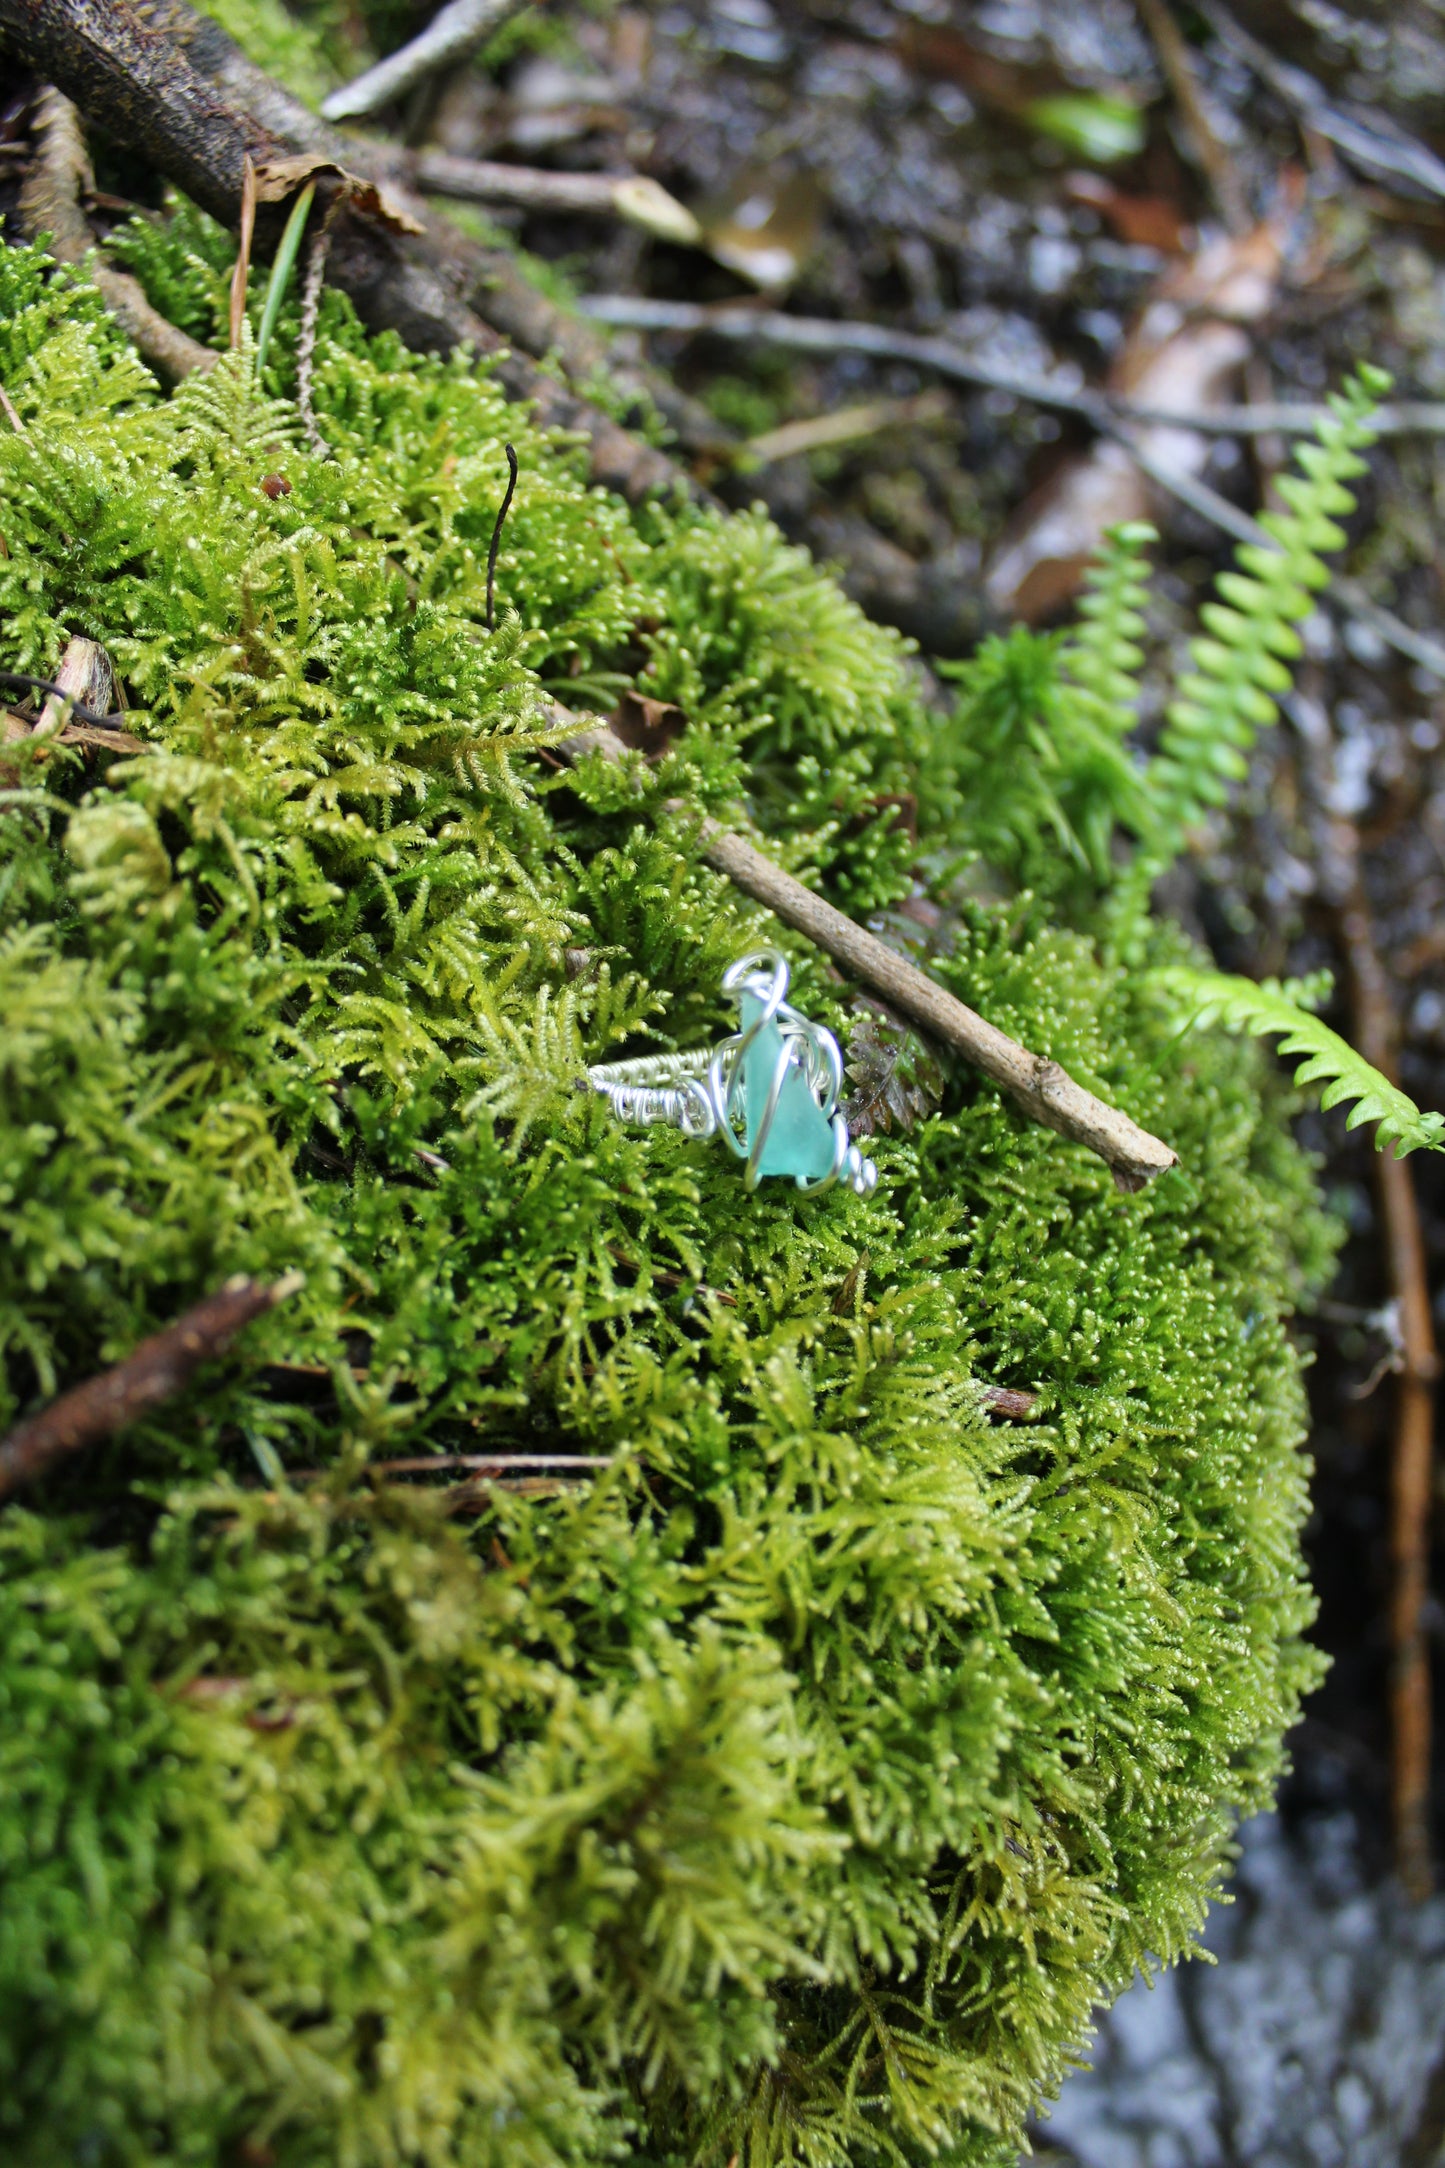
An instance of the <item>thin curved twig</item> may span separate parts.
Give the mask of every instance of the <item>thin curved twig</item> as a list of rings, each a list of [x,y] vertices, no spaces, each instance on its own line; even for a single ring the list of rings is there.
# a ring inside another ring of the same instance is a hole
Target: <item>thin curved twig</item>
[[[397,101],[427,78],[464,59],[524,6],[528,0],[449,0],[417,37],[322,101],[323,116],[333,121],[363,117]]]

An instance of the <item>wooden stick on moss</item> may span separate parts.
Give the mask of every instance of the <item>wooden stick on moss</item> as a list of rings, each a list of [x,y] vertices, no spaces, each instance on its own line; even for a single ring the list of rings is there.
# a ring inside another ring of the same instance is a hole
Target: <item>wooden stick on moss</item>
[[[1008,1092],[1033,1120],[1087,1146],[1107,1162],[1120,1189],[1134,1192],[1178,1162],[1174,1151],[1076,1083],[1058,1062],[1032,1053],[961,1002],[890,947],[783,871],[750,842],[709,820],[703,826],[708,862],[786,923],[810,938],[893,1006],[980,1069]]]
[[[246,1325],[300,1288],[302,1275],[292,1273],[269,1285],[238,1275],[175,1322],[145,1340],[123,1361],[63,1394],[36,1415],[18,1424],[0,1443],[0,1501],[47,1473],[58,1463],[115,1432],[181,1391],[200,1366],[223,1353]]]
[[[1075,1082],[1057,1061],[1034,1054],[966,1006],[910,962],[771,861],[751,842],[707,818],[702,827],[707,861],[790,926],[806,935],[888,1002],[997,1082],[1033,1120],[1093,1150],[1109,1165],[1120,1190],[1136,1191],[1177,1163],[1177,1155],[1166,1144]],[[583,728],[577,734],[554,747],[570,761],[596,751],[611,761],[626,758],[628,750],[607,725]],[[566,721],[567,712],[554,702],[556,719]]]

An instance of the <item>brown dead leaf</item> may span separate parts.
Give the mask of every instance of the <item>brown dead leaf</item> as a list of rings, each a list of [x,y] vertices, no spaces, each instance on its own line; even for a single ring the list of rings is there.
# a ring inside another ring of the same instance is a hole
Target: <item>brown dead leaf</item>
[[[842,1109],[854,1139],[897,1130],[906,1133],[934,1112],[942,1099],[943,1077],[940,1066],[925,1042],[904,1024],[870,1010],[860,1015],[849,1034],[846,1073],[853,1088]]]
[[[683,710],[674,703],[663,701],[629,689],[623,695],[607,720],[615,737],[628,747],[643,752],[649,759],[659,759],[686,728],[687,719]]]
[[[309,154],[299,154],[288,158],[264,161],[255,167],[255,192],[257,204],[283,201],[313,179],[330,176],[341,182],[347,204],[364,215],[374,217],[393,231],[404,234],[421,234],[425,228],[380,184],[352,173],[328,159]]]
[[[1189,413],[1221,406],[1252,347],[1246,326],[1261,320],[1274,301],[1283,258],[1283,219],[1270,219],[1243,235],[1216,239],[1163,273],[1133,326],[1108,377],[1108,389],[1140,406]],[[1026,501],[1001,541],[985,580],[987,596],[999,613],[1038,623],[1071,599],[1110,526],[1148,517],[1154,506],[1151,486],[1123,445],[1102,438],[1088,455],[1067,461]],[[1208,438],[1184,426],[1165,423],[1140,426],[1139,443],[1156,462],[1191,476],[1202,472],[1209,454]]]
[[[1177,205],[1160,195],[1132,195],[1098,174],[1082,170],[1066,175],[1063,191],[1071,202],[1097,212],[1117,238],[1129,245],[1155,249],[1166,255],[1178,255],[1193,247],[1193,232]]]

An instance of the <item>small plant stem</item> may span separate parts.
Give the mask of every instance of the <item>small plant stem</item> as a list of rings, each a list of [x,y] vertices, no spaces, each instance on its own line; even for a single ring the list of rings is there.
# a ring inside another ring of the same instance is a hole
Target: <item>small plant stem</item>
[[[1276,433],[1311,435],[1330,410],[1317,404],[1287,403],[1185,409],[1138,404],[1104,392],[984,361],[946,338],[908,333],[870,322],[800,317],[743,303],[707,304],[608,294],[583,297],[578,307],[594,321],[620,328],[710,337],[828,355],[852,352],[910,362],[929,372],[974,387],[1004,391],[1024,401],[1076,415],[1109,432],[1132,423],[1172,426],[1205,434],[1240,437]],[[1371,424],[1381,436],[1445,433],[1445,402],[1404,402],[1382,406]]]
[[[131,1423],[152,1408],[176,1396],[203,1364],[222,1354],[246,1325],[292,1293],[302,1284],[300,1274],[290,1274],[269,1286],[240,1275],[141,1344],[125,1360],[66,1392],[34,1416],[20,1423],[0,1443],[0,1501],[50,1471],[55,1465]]]
[[[240,347],[245,314],[257,202],[257,182],[254,162],[247,153],[244,162],[244,176],[241,196],[237,258],[233,270],[229,296],[229,346],[233,351]]]
[[[312,403],[312,389],[319,306],[330,242],[329,227],[324,223],[309,246],[302,293],[301,316],[297,348],[297,402],[308,445],[317,458],[330,457],[330,449],[317,426]]]
[[[507,442],[504,447],[509,473],[509,477],[503,498],[497,514],[488,552],[486,580],[485,623],[488,633],[494,629],[494,593],[495,575],[503,528],[512,502],[518,479],[518,459],[514,447]]]
[[[1218,135],[1197,78],[1193,56],[1166,0],[1135,0],[1179,111],[1188,148],[1211,190],[1227,227],[1235,234],[1245,233],[1252,221],[1235,162]]]
[[[681,245],[697,246],[704,237],[698,221],[680,202],[649,177],[635,174],[569,173],[456,156],[440,150],[421,149],[391,160],[385,168],[416,190],[463,201],[505,203],[528,209],[621,218]]]
[[[300,246],[302,236],[316,191],[314,179],[302,189],[292,205],[272,267],[256,346],[255,369],[258,380],[266,360],[271,340]]]

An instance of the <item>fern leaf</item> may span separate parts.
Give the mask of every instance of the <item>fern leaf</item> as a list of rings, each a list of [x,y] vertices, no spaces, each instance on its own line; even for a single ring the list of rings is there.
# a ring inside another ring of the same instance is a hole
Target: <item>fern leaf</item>
[[[1229,1030],[1279,1036],[1281,1055],[1303,1057],[1294,1074],[1298,1086],[1324,1084],[1319,1103],[1325,1109],[1352,1102],[1346,1126],[1352,1128],[1375,1122],[1377,1150],[1393,1141],[1397,1157],[1419,1148],[1445,1149],[1445,1114],[1421,1111],[1409,1097],[1276,982],[1256,983],[1242,977],[1172,966],[1151,974],[1152,982],[1187,1008],[1190,1027],[1218,1024]],[[1319,989],[1312,985],[1302,991],[1313,997]]]
[[[1181,681],[1169,709],[1149,784],[1157,802],[1157,832],[1143,856],[1151,880],[1177,853],[1188,831],[1205,813],[1224,802],[1260,729],[1273,722],[1301,647],[1296,627],[1312,610],[1314,593],[1329,583],[1323,553],[1338,550],[1346,539],[1335,518],[1352,510],[1354,500],[1347,484],[1365,470],[1359,453],[1374,439],[1373,408],[1390,384],[1383,372],[1363,364],[1342,394],[1333,396],[1315,442],[1305,444],[1297,455],[1302,472],[1283,480],[1279,493],[1289,509],[1261,516],[1270,546],[1246,545],[1237,552],[1237,569],[1220,575],[1216,599],[1201,612],[1204,633],[1191,646],[1192,669]]]
[[[1139,642],[1145,628],[1144,605],[1150,567],[1147,551],[1158,540],[1156,530],[1145,522],[1132,522],[1109,529],[1101,555],[1088,573],[1079,607],[1080,623],[1065,643],[1060,656],[1062,672],[1085,697],[1099,721],[1121,740],[1135,723],[1144,654]]]

